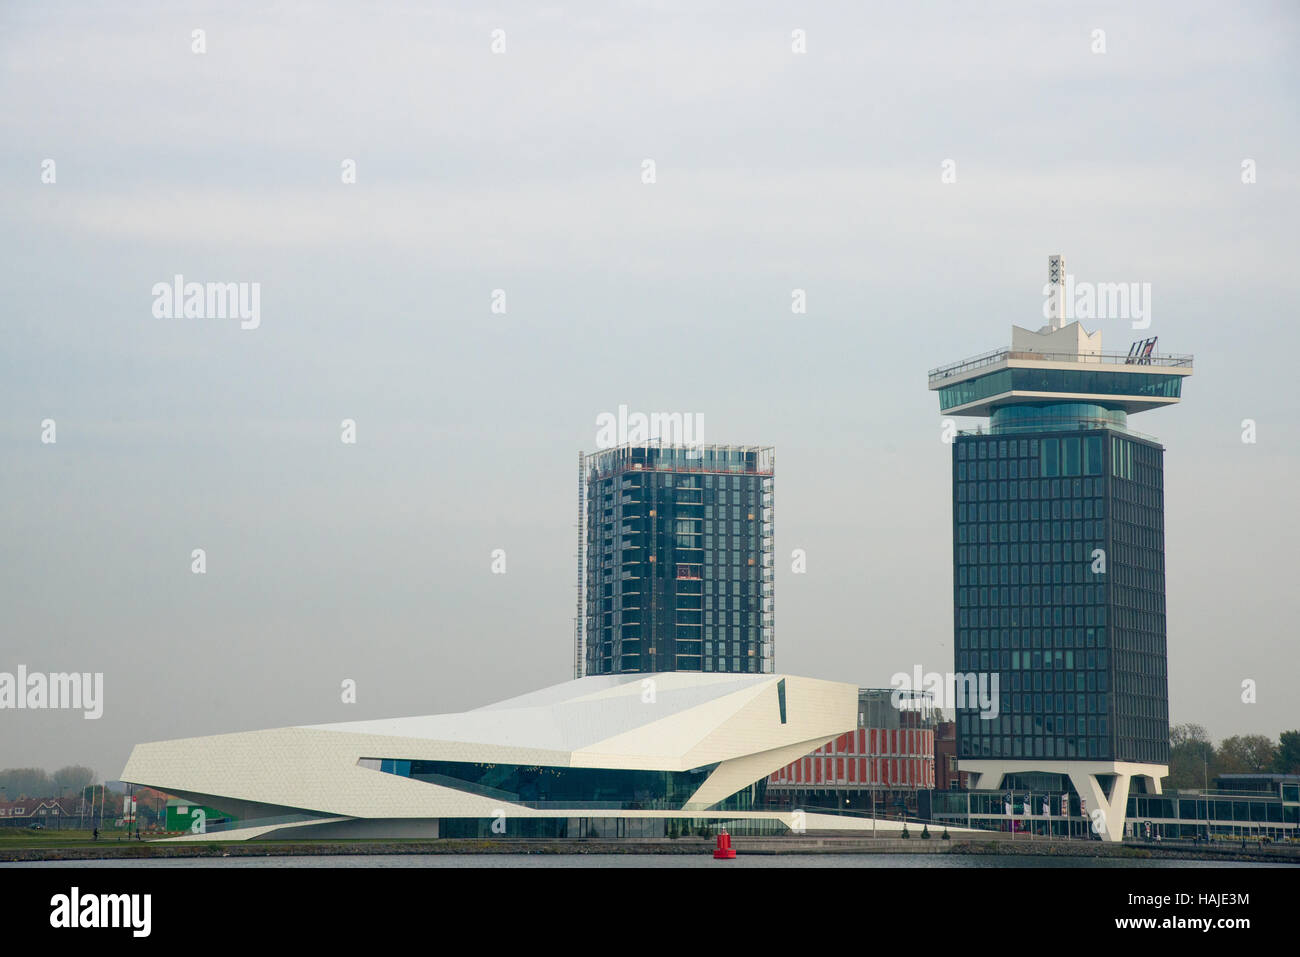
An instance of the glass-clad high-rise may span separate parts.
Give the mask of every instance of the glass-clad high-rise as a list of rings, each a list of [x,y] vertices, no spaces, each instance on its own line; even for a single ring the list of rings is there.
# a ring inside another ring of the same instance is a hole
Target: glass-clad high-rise
[[[681,671],[772,673],[774,665],[773,504],[774,454],[772,448],[749,446],[664,447],[651,445],[616,447],[585,456],[583,477],[585,546],[581,570],[585,610],[580,637],[585,674]]]
[[[929,380],[944,416],[974,416],[986,421],[955,435],[952,448],[954,670],[996,695],[956,701],[958,763],[985,789],[1037,787],[1069,794],[1077,815],[1103,811],[1098,827],[1117,840],[1130,784],[1146,793],[1157,792],[1168,761],[1168,697],[1164,533],[1164,449],[1158,441],[1129,428],[1130,415],[1179,402],[1183,380],[1193,372],[1191,356],[1156,354],[1154,337],[1134,343],[1127,353],[1106,353],[1099,333],[1054,318],[1037,332],[1013,326],[1011,346],[931,371]],[[1059,261],[1053,263],[1054,282],[1062,275]]]
[[[1033,428],[958,435],[953,449],[954,573],[954,621],[957,672],[997,674],[1000,702],[998,717],[984,720],[975,706],[958,710],[958,758],[1101,759],[1164,764],[1169,758],[1163,536],[1163,448],[1158,444],[1100,423],[1072,431]]]

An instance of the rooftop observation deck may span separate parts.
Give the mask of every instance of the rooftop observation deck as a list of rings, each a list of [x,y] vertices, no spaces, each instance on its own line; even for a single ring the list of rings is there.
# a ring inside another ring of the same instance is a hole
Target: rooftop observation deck
[[[951,382],[1015,363],[1034,363],[1059,364],[1064,367],[1102,365],[1107,367],[1118,366],[1114,371],[1128,371],[1145,372],[1166,370],[1173,374],[1191,375],[1193,364],[1193,355],[1154,355],[1138,358],[1128,353],[1104,352],[1090,354],[1019,351],[1003,348],[930,370],[928,374],[930,390],[934,390]]]
[[[1094,351],[1052,352],[1003,348],[929,371],[929,390],[939,392],[941,414],[991,416],[995,410],[1017,405],[1036,406],[1065,403],[1083,403],[1130,414],[1177,403],[1181,396],[1182,379],[1193,374],[1193,357],[1189,355],[1140,355]]]

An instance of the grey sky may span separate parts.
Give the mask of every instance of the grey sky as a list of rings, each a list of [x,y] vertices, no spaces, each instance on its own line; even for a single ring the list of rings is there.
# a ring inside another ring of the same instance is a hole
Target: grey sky
[[[926,370],[1009,342],[1011,323],[1038,326],[1047,254],[1061,252],[1079,280],[1151,282],[1154,322],[1146,333],[1117,320],[1099,322],[1108,350],[1157,334],[1163,349],[1197,356],[1182,405],[1132,420],[1165,442],[1171,718],[1202,722],[1217,736],[1295,727],[1298,430],[1295,373],[1298,13],[1293,5],[1043,4],[759,4],[409,5],[7,3],[0,12],[0,318],[0,671],[104,671],[106,704],[98,722],[70,712],[0,712],[0,766],[85,763],[114,778],[135,741],[466,708],[570,678],[576,451],[593,447],[597,414],[618,409],[701,412],[708,440],[777,446],[777,670],[883,686],[895,671],[952,669],[949,457]],[[151,287],[179,272],[191,280],[261,282],[261,325],[153,317]],[[790,549],[807,550],[808,574],[789,575]],[[809,315],[790,314],[791,289],[807,289]],[[207,549],[208,574],[190,574],[190,551]],[[356,446],[338,441],[342,418],[358,421]],[[343,678],[358,680],[358,704],[339,703]],[[491,549],[507,550],[508,574],[490,574]],[[1241,443],[1241,419],[1258,420],[1258,444]],[[42,419],[57,420],[58,444],[40,444]],[[1240,703],[1245,678],[1259,681],[1258,704]],[[791,54],[791,30],[807,30],[807,54]],[[488,310],[495,288],[507,290],[508,314]],[[342,160],[357,160],[357,184],[340,183]],[[191,53],[193,29],[206,29],[207,53]],[[1106,30],[1106,53],[1090,53],[1093,29]],[[1258,183],[1240,181],[1245,158],[1257,162]],[[957,182],[940,183],[943,160],[956,161]],[[640,182],[645,158],[658,165],[655,185]],[[57,162],[56,184],[39,179],[45,158]],[[508,52],[489,50],[499,27]]]

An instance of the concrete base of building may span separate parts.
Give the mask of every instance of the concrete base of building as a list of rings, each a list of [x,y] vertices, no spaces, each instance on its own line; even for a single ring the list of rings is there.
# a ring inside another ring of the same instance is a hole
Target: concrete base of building
[[[1148,794],[1161,794],[1160,779],[1168,775],[1168,766],[1142,763],[1107,761],[1046,761],[1039,759],[960,759],[961,772],[971,774],[971,788],[981,790],[1001,790],[1005,775],[1028,773],[1061,774],[1067,776],[1076,792],[1084,799],[1092,830],[1104,841],[1123,841],[1130,783],[1135,778],[1144,778]],[[1101,778],[1113,778],[1108,795]]]

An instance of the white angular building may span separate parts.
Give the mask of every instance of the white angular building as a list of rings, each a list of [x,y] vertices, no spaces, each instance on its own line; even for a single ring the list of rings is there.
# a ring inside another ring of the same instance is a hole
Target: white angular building
[[[767,775],[856,726],[858,694],[855,685],[783,675],[674,673],[586,677],[463,713],[273,729],[136,745],[121,776],[124,781],[165,791],[234,820],[219,829],[222,838],[349,838],[486,836],[587,837],[661,836],[670,829],[725,824],[732,830],[779,834],[788,830],[859,830],[873,827],[868,818],[758,809]],[[203,814],[196,814],[189,841],[212,835]],[[902,828],[898,822],[881,822],[881,833]]]

